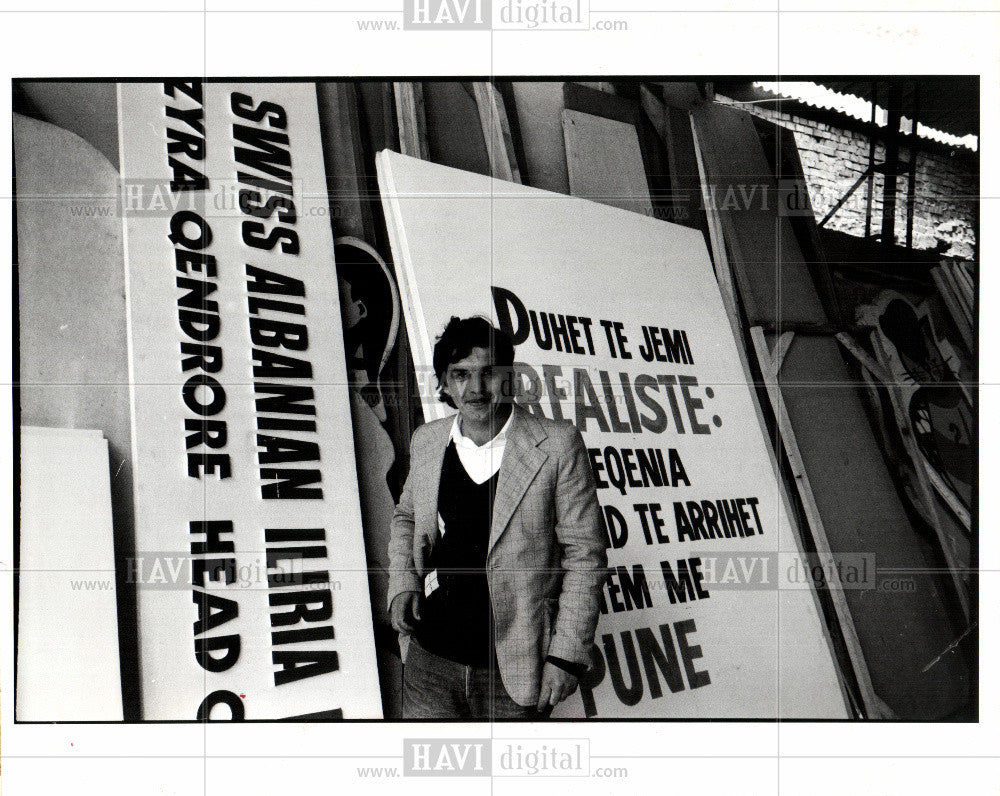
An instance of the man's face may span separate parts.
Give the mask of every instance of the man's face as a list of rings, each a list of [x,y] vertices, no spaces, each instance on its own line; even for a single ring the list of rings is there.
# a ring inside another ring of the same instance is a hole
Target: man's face
[[[474,347],[468,356],[449,365],[444,375],[442,386],[451,398],[463,418],[474,423],[485,423],[500,411],[501,403],[510,403],[510,397],[505,394],[504,386],[509,377],[509,368],[494,366],[492,350],[481,347]]]

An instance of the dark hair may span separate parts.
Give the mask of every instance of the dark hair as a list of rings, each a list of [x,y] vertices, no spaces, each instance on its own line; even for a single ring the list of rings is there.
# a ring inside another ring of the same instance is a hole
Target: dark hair
[[[488,349],[492,352],[494,364],[500,367],[511,367],[514,362],[514,347],[510,337],[503,331],[493,326],[489,320],[482,316],[475,316],[463,319],[453,316],[437,340],[433,352],[433,368],[440,388],[448,366],[469,356],[473,348],[479,347]],[[447,394],[442,392],[440,399],[454,409],[455,405]]]

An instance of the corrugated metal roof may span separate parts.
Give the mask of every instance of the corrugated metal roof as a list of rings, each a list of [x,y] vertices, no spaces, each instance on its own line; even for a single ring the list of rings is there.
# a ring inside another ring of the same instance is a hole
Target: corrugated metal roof
[[[899,81],[903,92],[903,115],[910,116],[915,96],[919,98],[918,120],[920,124],[960,137],[968,135],[979,135],[979,77],[956,76],[952,77],[928,77],[917,80]],[[874,97],[873,85],[879,85],[876,103],[885,108],[888,97],[888,84],[884,82],[879,83],[873,78],[865,79],[818,81],[822,85],[841,94],[856,96],[870,103]]]
[[[802,105],[845,115],[866,122],[872,120],[870,100],[854,94],[836,90],[830,86],[810,81],[784,81],[780,82],[758,81],[753,84],[754,91],[765,93],[768,97],[789,99]],[[934,109],[942,106],[938,86],[922,87],[909,84],[902,91],[902,132],[911,131],[910,118],[914,112],[921,117],[917,133],[921,137],[937,141],[952,147],[966,147],[973,150],[978,150],[978,140],[975,134],[958,135],[929,125],[921,107],[915,107],[912,103],[917,94],[929,93],[932,99],[931,112],[933,118]],[[875,122],[882,127],[887,124],[887,110],[877,105]],[[890,92],[886,89],[879,91],[877,96],[884,101]],[[860,82],[852,82],[849,87],[855,90],[862,87]],[[848,88],[848,82],[841,82],[836,88]],[[869,90],[869,96],[874,94]]]
[[[894,81],[902,90],[902,113],[905,120],[911,118],[915,110],[920,126],[919,135],[953,146],[964,146],[978,150],[979,114],[979,82],[977,77],[928,77],[919,79]],[[880,110],[888,103],[890,86],[887,81],[859,80],[821,80],[816,82],[791,80],[777,82],[759,81],[754,83],[751,92],[758,98],[754,100],[744,93],[739,99],[755,101],[766,98],[788,98],[807,106],[842,113],[867,123],[871,117],[871,102],[874,97]],[[883,110],[875,117],[878,124],[885,125],[887,113]]]

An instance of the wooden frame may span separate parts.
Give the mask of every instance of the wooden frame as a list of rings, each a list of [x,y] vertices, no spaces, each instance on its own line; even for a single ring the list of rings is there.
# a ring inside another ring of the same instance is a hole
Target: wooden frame
[[[764,378],[766,392],[778,425],[778,434],[793,474],[813,542],[820,556],[831,557],[832,553],[784,404],[777,382],[777,375],[794,337],[794,332],[785,332],[779,336],[773,354],[768,347],[763,328],[755,325],[750,331],[759,366]],[[747,384],[754,384],[748,354],[745,346],[736,297],[736,288],[727,255],[721,220],[714,202],[708,194],[706,172],[696,127],[691,119],[691,126],[709,233],[710,245],[724,305],[730,321]],[[841,589],[830,588],[830,596],[862,702],[861,708],[867,718],[892,719],[898,717],[876,694],[849,607]],[[774,449],[768,444],[768,452],[786,515],[798,542],[803,534],[791,510],[790,500]],[[769,433],[755,390],[751,390],[751,398],[762,434],[767,438]],[[846,698],[853,704],[847,684],[842,683]],[[832,648],[829,631],[824,622],[824,631]],[[817,596],[817,608],[822,613]]]
[[[957,598],[967,621],[972,616],[968,592],[960,577],[959,567],[946,537],[942,530],[937,501],[938,493],[967,529],[971,529],[971,516],[943,484],[936,490],[934,480],[941,480],[936,474],[932,474],[917,446],[915,435],[906,410],[900,384],[859,345],[844,332],[835,336],[844,348],[885,387],[888,392],[904,448],[912,463],[928,517],[947,565]],[[879,339],[873,335],[873,346],[880,347]]]
[[[490,164],[491,175],[496,178],[520,184],[522,180],[516,157],[509,121],[502,98],[494,85],[486,82],[474,82],[472,84]]]
[[[417,82],[397,82],[393,84],[399,132],[400,150],[402,154],[426,160],[430,160],[427,137],[422,85]]]
[[[766,391],[776,419],[779,438],[790,466],[812,539],[818,555],[824,559],[833,557],[820,513],[783,399],[778,381],[781,366],[794,338],[794,332],[785,332],[777,338],[773,351],[770,350],[762,327],[754,326],[749,331],[764,380]],[[829,592],[844,640],[869,718],[896,718],[895,714],[875,693],[866,662],[843,591],[830,584]]]

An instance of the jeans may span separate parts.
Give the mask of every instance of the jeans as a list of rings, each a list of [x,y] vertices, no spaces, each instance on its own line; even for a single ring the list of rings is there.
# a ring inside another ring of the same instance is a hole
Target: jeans
[[[504,688],[499,671],[495,669],[468,666],[430,653],[411,638],[403,673],[402,718],[408,719],[535,720],[543,717],[534,705],[523,706],[515,702]]]

